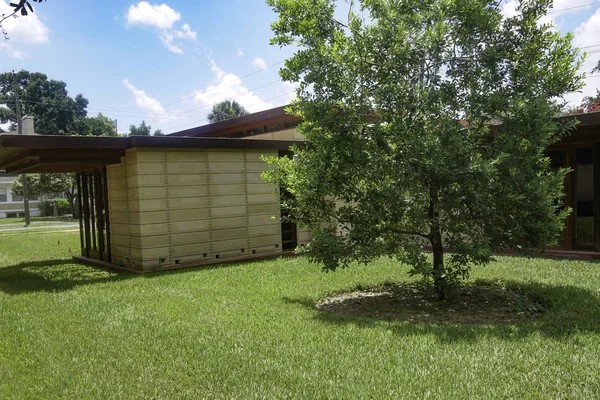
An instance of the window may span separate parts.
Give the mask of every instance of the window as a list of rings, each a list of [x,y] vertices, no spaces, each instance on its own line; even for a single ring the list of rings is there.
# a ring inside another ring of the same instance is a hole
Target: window
[[[267,132],[274,132],[278,131],[283,130],[283,124],[281,123],[277,124],[267,126]]]
[[[300,120],[296,120],[298,121],[285,122],[284,126],[286,130],[287,129],[294,128],[298,126],[302,121]]]
[[[0,202],[7,202],[7,189],[5,188],[0,188]]]
[[[262,127],[258,127],[260,128],[256,128],[248,130],[248,134],[249,136],[254,135],[260,134],[264,133],[264,131]]]
[[[22,196],[18,196],[13,194],[12,199],[13,202],[19,202],[23,201],[23,197]]]

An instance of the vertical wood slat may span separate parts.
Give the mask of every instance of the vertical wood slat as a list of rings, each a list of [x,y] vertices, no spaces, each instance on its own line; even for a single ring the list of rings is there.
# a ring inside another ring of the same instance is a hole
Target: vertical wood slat
[[[96,233],[98,245],[99,257],[100,260],[103,260],[104,246],[104,233],[103,228],[102,205],[102,196],[103,190],[101,189],[100,174],[97,170],[93,172],[94,178],[94,201],[96,217],[96,227],[97,231]]]
[[[105,219],[106,241],[107,254],[108,262],[112,262],[111,240],[110,233],[109,203],[108,196],[108,184],[107,169],[105,166],[102,171],[103,185],[103,192]]]
[[[91,248],[95,251],[97,251],[96,228],[95,206],[94,199],[95,195],[94,194],[94,171],[88,174],[89,180],[88,184],[89,184],[88,192],[89,194],[88,199],[90,212],[91,230],[92,240],[92,244]]]
[[[89,195],[88,174],[84,172],[81,174],[82,182],[82,199],[84,220],[85,234],[85,256],[88,257],[90,256],[90,249],[92,244],[90,234],[90,220],[89,199]]]
[[[567,218],[565,232],[566,249],[571,251],[574,247],[575,234],[574,223],[574,213],[572,212]],[[573,203],[575,196],[573,189],[573,172],[566,174],[564,190],[565,190],[565,206],[570,207],[574,209]],[[565,162],[563,167],[569,168],[574,172],[574,168],[572,162],[572,149],[570,145],[564,148],[565,154]]]
[[[577,179],[576,150],[575,146],[570,146],[569,156],[570,160],[570,167],[572,171],[570,174],[570,191],[572,195],[572,231],[571,235],[573,246],[573,250],[577,248],[577,195],[577,184],[576,186]]]
[[[86,257],[85,246],[84,232],[83,221],[83,212],[82,197],[81,172],[76,174],[77,198],[77,206],[79,223],[81,254]]]
[[[593,146],[593,183],[594,181],[593,195],[594,235],[594,249],[599,252],[600,248],[600,180],[598,179],[600,176],[600,144],[596,143]]]

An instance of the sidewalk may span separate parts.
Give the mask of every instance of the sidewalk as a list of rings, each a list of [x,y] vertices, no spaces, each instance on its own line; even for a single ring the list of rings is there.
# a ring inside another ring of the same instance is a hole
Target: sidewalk
[[[0,224],[0,232],[14,231],[27,230],[40,229],[63,228],[72,228],[79,227],[79,223],[70,223],[66,224],[56,224],[38,225],[34,225],[27,227],[22,226],[20,227],[9,227],[3,228]]]

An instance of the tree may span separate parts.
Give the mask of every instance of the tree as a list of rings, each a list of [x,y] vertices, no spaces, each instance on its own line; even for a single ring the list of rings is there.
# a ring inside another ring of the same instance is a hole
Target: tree
[[[161,129],[157,129],[156,131],[155,129],[153,136],[165,136],[165,135],[162,131]]]
[[[76,121],[76,130],[80,135],[89,136],[118,136],[116,128],[115,122],[101,113],[100,113],[95,117],[89,117],[81,118]]]
[[[279,17],[272,27],[274,34],[271,44],[298,48],[279,73],[285,81],[300,83],[291,111],[304,119],[299,128],[306,140],[305,146],[296,146],[294,158],[268,158],[272,168],[262,176],[282,190],[282,207],[290,209],[291,220],[312,230],[314,239],[306,251],[312,261],[323,263],[325,270],[332,271],[356,261],[365,264],[378,257],[387,255],[412,266],[411,274],[419,274],[432,282],[439,299],[444,299],[452,285],[467,277],[472,266],[489,263],[495,250],[507,249],[542,249],[557,242],[569,210],[562,205],[565,170],[551,171],[544,150],[575,124],[553,121],[563,105],[554,100],[583,86],[583,77],[577,72],[582,62],[571,43],[572,35],[563,36],[539,22],[551,4],[550,0],[520,0],[516,17],[504,18],[497,1],[423,0],[363,0],[357,13],[355,7],[336,14],[336,0],[267,0]],[[428,261],[426,248],[433,252],[433,262]],[[339,21],[336,15],[348,15],[348,21]],[[453,253],[444,258],[446,249]]]
[[[74,99],[69,96],[66,82],[50,79],[43,73],[23,71],[16,73],[20,94],[20,99],[22,115],[31,115],[35,117],[37,133],[56,135],[65,135],[77,133],[78,122],[87,116],[88,100],[80,94]],[[0,74],[0,105],[5,106],[0,108],[0,123],[9,123],[16,126],[16,97],[14,85],[14,73],[9,72]]]
[[[10,3],[10,6],[13,7],[13,12],[7,15],[5,14],[0,14],[0,28],[7,41],[8,39],[8,32],[6,32],[2,24],[6,20],[12,17],[17,18],[18,13],[22,16],[27,16],[29,12],[33,13],[33,8],[28,0],[20,0],[16,3]],[[43,1],[41,0],[32,0],[33,2],[40,3]]]
[[[210,123],[213,123],[237,117],[249,114],[249,113],[242,105],[235,101],[225,100],[220,102],[213,105],[212,110],[208,115],[207,118]]]
[[[588,96],[584,97],[582,101],[579,105],[575,107],[570,109],[566,114],[578,114],[591,112],[600,111],[600,90],[596,89],[596,95],[592,96]]]
[[[30,197],[36,197],[53,195],[57,196],[63,193],[66,195],[73,216],[77,215],[75,204],[75,199],[77,187],[75,174],[69,173],[47,173],[43,174],[27,174],[28,193]],[[23,197],[22,176],[20,176],[13,182],[12,189],[12,193]]]
[[[129,131],[129,136],[150,136],[151,130],[151,126],[145,124],[147,123],[143,120],[140,124],[140,125],[136,127],[135,125],[130,125]]]

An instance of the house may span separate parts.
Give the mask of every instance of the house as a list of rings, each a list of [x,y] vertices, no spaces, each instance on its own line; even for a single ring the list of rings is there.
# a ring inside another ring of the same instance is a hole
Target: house
[[[8,174],[4,171],[0,170],[0,218],[10,218],[23,217],[25,216],[23,198],[12,194],[12,184],[19,174]],[[22,119],[22,129],[24,135],[35,135],[34,128],[34,118],[31,116],[24,116]],[[30,216],[39,216],[40,212],[38,208],[39,202],[37,198],[30,198]],[[17,134],[16,130],[11,132],[3,133],[1,135],[13,135]]]
[[[286,114],[283,107],[269,110],[183,131],[164,137],[85,137],[4,135],[0,137],[0,166],[10,173],[49,172],[77,172],[80,215],[81,260],[132,271],[143,272],[281,255],[309,242],[311,238],[309,231],[281,221],[282,210],[272,187],[261,180],[260,174],[266,167],[260,156],[286,154],[293,143],[301,143],[303,139],[295,130],[299,119]],[[573,170],[566,180],[567,202],[575,211],[569,220],[559,249],[570,254],[600,255],[600,220],[600,113],[578,116],[581,122],[576,131],[548,150],[553,166],[570,166]]]

